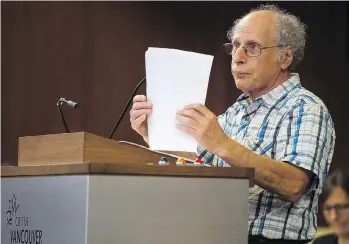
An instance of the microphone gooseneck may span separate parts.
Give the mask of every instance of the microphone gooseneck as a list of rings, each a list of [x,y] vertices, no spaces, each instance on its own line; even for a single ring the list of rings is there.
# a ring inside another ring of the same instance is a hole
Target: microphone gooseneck
[[[117,128],[121,122],[125,114],[131,103],[133,99],[133,98],[140,87],[146,80],[146,77],[144,77],[137,85],[128,101],[121,114],[119,118],[115,124],[112,131],[109,136],[109,138],[110,140],[113,136]]]
[[[62,121],[66,132],[69,133],[70,133],[68,126],[64,117],[64,115],[61,108],[62,104],[65,104],[74,109],[78,108],[79,105],[80,104],[69,100],[64,99],[66,98],[61,97],[57,103],[58,108],[61,118]]]

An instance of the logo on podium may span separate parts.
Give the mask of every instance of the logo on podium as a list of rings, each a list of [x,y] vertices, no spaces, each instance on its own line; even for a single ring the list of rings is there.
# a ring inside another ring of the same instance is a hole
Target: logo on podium
[[[6,226],[9,230],[10,238],[10,244],[29,243],[34,243],[43,244],[43,240],[42,238],[43,234],[42,230],[30,229],[29,226],[31,218],[30,216],[24,216],[19,214],[20,206],[18,203],[17,195],[13,194],[12,199],[9,200],[8,210],[6,212]]]

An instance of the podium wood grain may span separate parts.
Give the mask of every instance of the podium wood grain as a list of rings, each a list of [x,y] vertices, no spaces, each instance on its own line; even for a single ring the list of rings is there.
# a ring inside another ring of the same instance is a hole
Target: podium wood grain
[[[97,174],[130,175],[167,176],[196,177],[219,178],[226,178],[249,179],[250,185],[253,185],[254,171],[250,168],[230,167],[232,168],[222,167],[190,166],[160,165],[148,165],[126,164],[95,163],[94,163],[79,163],[75,164],[42,165],[16,166],[1,166],[1,177],[26,177],[35,176],[62,175]]]
[[[158,162],[160,157],[164,155],[160,152],[151,151],[135,146],[118,142],[118,141],[110,139],[84,132],[77,132],[73,133],[68,133],[44,135],[21,137],[19,138],[18,153],[18,165],[45,165],[68,164],[87,163],[91,162],[110,163],[123,163],[144,164]],[[176,158],[174,157],[166,156],[171,164],[176,164]]]

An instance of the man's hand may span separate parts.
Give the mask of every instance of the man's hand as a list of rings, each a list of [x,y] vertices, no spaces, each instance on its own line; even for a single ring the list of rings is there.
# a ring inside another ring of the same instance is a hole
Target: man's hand
[[[198,143],[210,152],[214,154],[218,154],[220,147],[231,139],[224,133],[217,120],[217,116],[213,113],[206,107],[200,104],[193,104],[184,107],[184,109],[178,112],[176,117],[180,122],[185,124],[176,124],[179,129],[195,138]]]
[[[150,115],[152,111],[152,104],[148,101],[147,100],[146,96],[142,95],[138,95],[133,98],[133,105],[130,111],[130,120],[132,129],[142,136],[144,140],[148,143],[148,133],[147,116],[151,116]]]
[[[255,180],[256,184],[270,191],[278,194],[291,202],[297,202],[306,189],[312,176],[311,172],[283,162],[279,162],[273,159],[259,155],[229,138],[220,127],[216,115],[212,113],[209,109],[202,105],[198,104],[189,105],[177,113],[177,119],[186,125],[178,124],[178,128],[192,136],[196,139],[198,143],[210,152],[220,157],[227,163],[232,166],[251,167],[255,169]]]

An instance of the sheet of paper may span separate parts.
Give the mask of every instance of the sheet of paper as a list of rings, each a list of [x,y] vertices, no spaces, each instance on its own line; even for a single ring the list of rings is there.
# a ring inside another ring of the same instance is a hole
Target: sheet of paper
[[[148,119],[149,147],[153,150],[184,151],[185,152],[196,152],[197,144],[196,140],[189,135],[177,129],[176,124],[179,123],[176,119],[176,112],[187,105],[196,103],[205,104],[208,84],[213,60],[213,56],[209,55],[173,49],[161,48],[148,48],[145,56],[146,62],[146,74],[147,80],[146,87],[148,100],[153,103],[153,110],[152,114]]]

